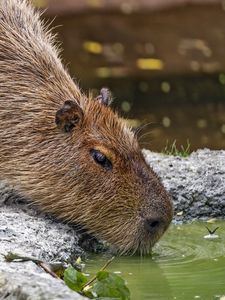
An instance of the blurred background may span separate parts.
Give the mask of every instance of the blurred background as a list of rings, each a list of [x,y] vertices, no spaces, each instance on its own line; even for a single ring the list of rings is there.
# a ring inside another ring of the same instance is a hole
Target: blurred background
[[[213,149],[225,149],[225,1],[216,0],[81,0],[33,0],[35,6],[46,9],[44,17],[52,21],[52,26],[58,35],[58,39],[62,44],[62,57],[73,77],[86,93],[91,89],[96,96],[101,87],[106,86],[110,88],[114,97],[114,105],[130,122],[134,126],[147,125],[142,129],[140,140],[142,146],[157,151],[161,151],[176,141],[177,148],[181,145],[187,148],[190,143],[191,150],[207,147]]]

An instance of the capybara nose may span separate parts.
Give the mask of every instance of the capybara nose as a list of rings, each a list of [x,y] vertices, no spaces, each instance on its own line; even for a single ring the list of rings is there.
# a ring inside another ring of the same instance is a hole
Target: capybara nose
[[[159,230],[163,228],[165,224],[163,220],[160,218],[147,218],[146,220],[145,218],[144,225],[146,230],[150,233],[155,233]]]

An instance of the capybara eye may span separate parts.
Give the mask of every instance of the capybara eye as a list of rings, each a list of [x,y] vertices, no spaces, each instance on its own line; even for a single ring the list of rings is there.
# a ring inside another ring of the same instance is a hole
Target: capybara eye
[[[111,171],[112,169],[112,164],[110,160],[101,152],[98,150],[92,149],[91,148],[90,153],[96,163],[100,165],[105,169],[108,171]]]

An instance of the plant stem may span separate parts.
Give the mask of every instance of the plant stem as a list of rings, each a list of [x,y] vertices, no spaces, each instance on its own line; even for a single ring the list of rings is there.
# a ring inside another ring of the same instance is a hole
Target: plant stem
[[[107,261],[99,271],[100,273],[100,271],[104,271],[114,259],[115,257],[113,256],[112,258]],[[89,281],[82,287],[81,291],[83,291],[85,287],[91,284],[97,279],[97,275],[94,275],[92,279],[89,280],[91,281]]]
[[[52,271],[51,270],[46,263],[41,260],[38,259],[33,257],[21,256],[17,254],[10,252],[6,255],[4,255],[5,260],[8,262],[22,262],[31,261],[40,267],[47,273],[51,275],[51,276],[55,278],[60,279],[57,275],[57,274]]]
[[[60,278],[57,274],[50,270],[50,268],[43,262],[39,261],[39,263],[35,263],[38,265],[47,273],[51,275],[51,276],[55,278],[60,279]]]

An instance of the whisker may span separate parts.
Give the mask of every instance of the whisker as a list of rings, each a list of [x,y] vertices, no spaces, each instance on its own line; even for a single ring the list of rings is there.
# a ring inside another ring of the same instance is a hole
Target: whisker
[[[148,126],[154,124],[152,122],[148,122],[146,123],[145,123],[141,125],[134,129],[134,132],[135,136],[138,136],[139,133]]]
[[[153,131],[149,131],[149,132],[144,133],[139,137],[138,141],[141,142],[141,138],[142,139],[147,136],[153,133],[151,132]]]

